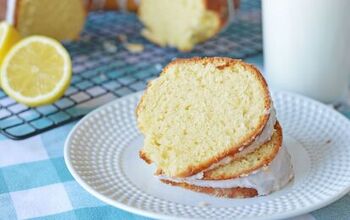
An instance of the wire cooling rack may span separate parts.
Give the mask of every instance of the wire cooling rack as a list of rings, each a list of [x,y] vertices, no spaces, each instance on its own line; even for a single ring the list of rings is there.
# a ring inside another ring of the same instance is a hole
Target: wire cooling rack
[[[261,52],[262,48],[260,0],[242,0],[239,12],[227,29],[211,40],[197,46],[190,53],[183,53],[171,48],[161,48],[145,40],[140,34],[142,25],[134,14],[119,12],[94,12],[89,15],[84,31],[78,42],[69,42],[64,44],[70,53],[73,63],[73,75],[71,85],[62,98],[53,104],[35,108],[29,108],[24,105],[17,103],[0,90],[0,132],[11,139],[23,139],[40,133],[78,119],[97,107],[116,98],[144,89],[147,82],[159,74],[163,66],[176,57],[209,56],[226,56],[242,59]],[[126,36],[129,43],[136,43],[144,46],[143,52],[133,53],[126,49],[121,39],[122,36]]]

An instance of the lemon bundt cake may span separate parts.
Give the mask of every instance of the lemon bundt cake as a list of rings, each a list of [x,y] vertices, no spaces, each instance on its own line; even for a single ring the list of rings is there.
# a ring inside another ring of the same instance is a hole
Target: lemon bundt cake
[[[189,189],[195,191],[210,194],[221,197],[236,198],[243,198],[269,194],[280,189],[288,183],[293,177],[293,172],[290,155],[282,144],[282,130],[277,121],[273,135],[270,141],[262,145],[254,151],[234,160],[230,163],[208,171],[204,171],[191,177],[183,178],[170,178],[166,176],[157,176],[161,181],[165,183]]]
[[[58,40],[70,40],[77,39],[84,25],[87,12],[97,10],[117,10],[138,11],[140,20],[144,23],[145,28],[141,33],[151,41],[162,46],[172,46],[184,51],[192,49],[198,43],[206,40],[218,33],[228,23],[230,15],[233,14],[234,8],[238,8],[239,4],[239,0],[195,0],[188,1],[178,0],[0,0],[0,21],[5,19],[16,27],[22,36],[35,35],[43,35],[55,38]]]
[[[194,191],[209,194],[219,197],[234,198],[247,198],[266,195],[281,189],[291,181],[294,176],[290,155],[284,146],[282,146],[273,161],[268,165],[256,170],[249,175],[231,179],[211,181],[209,180],[187,180],[171,179],[159,177],[162,182],[175,186],[179,186]]]
[[[190,50],[198,43],[204,41],[218,33],[227,22],[229,19],[227,0],[193,0],[189,1],[169,0],[141,0],[139,10],[139,17],[145,26],[145,28],[142,33],[146,38],[155,43],[162,46],[172,46],[184,51]]]
[[[141,157],[149,163],[154,162],[158,168],[158,173],[173,177],[185,177],[193,175],[230,155],[234,155],[248,146],[262,133],[269,120],[275,120],[270,116],[272,104],[265,80],[257,69],[252,66],[241,61],[228,58],[193,58],[191,59],[179,59],[172,62],[164,69],[159,78],[152,81],[149,85],[137,108],[138,125],[145,138],[144,146],[140,153]]]
[[[83,0],[5,0],[1,0],[0,12],[7,21],[15,26],[22,36],[37,35],[44,35],[60,40],[70,40],[78,38],[85,22],[85,18],[87,13],[85,4]]]
[[[144,135],[144,145],[140,152],[140,157],[148,163],[155,163],[157,167],[156,175],[164,182],[170,184],[213,195],[233,198],[265,195],[281,188],[289,182],[293,176],[291,160],[286,148],[282,147],[282,129],[277,121],[275,112],[265,80],[257,69],[252,66],[241,61],[228,58],[212,57],[214,58],[196,58],[175,60],[165,67],[159,78],[150,82],[136,110],[138,126],[140,130]]]

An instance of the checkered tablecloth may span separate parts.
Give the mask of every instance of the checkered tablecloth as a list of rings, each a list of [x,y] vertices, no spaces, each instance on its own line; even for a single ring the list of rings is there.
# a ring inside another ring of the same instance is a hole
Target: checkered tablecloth
[[[0,220],[13,219],[103,219],[147,219],[110,206],[94,198],[80,187],[70,174],[65,165],[63,155],[63,147],[65,139],[75,123],[72,123],[67,125],[28,139],[21,141],[13,141],[0,136]],[[325,219],[346,220],[350,219],[350,196],[349,194],[336,202],[326,207],[312,213],[294,218],[292,220],[309,220],[314,219],[321,220]]]

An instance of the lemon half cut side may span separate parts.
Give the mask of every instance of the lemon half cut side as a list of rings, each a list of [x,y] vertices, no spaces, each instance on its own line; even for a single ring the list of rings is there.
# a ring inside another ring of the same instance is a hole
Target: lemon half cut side
[[[20,41],[11,49],[5,58],[2,65],[0,74],[3,90],[11,97],[17,101],[32,107],[53,103],[63,95],[70,83],[72,72],[72,66],[70,56],[64,47],[57,41],[48,37],[38,36],[31,36]]]

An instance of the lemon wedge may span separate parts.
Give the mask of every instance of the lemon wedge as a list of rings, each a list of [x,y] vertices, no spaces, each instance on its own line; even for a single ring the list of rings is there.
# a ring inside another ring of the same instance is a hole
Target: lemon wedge
[[[0,66],[4,58],[13,45],[18,42],[21,38],[19,33],[18,33],[14,27],[6,22],[0,22]]]
[[[72,66],[70,56],[64,47],[57,41],[48,37],[38,36],[31,36],[20,41],[10,50],[5,58],[1,67],[0,77],[3,89],[7,94],[18,102],[25,104],[33,107],[53,103],[63,95],[70,83],[72,72]]]

